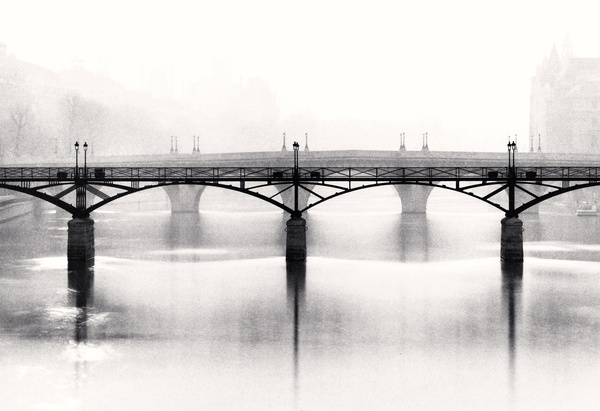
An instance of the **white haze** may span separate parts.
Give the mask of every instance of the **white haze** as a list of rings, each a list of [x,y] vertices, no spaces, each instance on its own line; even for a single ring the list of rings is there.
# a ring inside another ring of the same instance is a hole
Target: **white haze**
[[[408,149],[420,149],[422,133],[428,132],[431,149],[501,151],[507,135],[528,135],[530,82],[537,66],[556,44],[559,52],[568,33],[577,57],[600,57],[599,34],[596,3],[581,1],[418,1],[222,1],[102,1],[21,1],[2,5],[0,17],[0,39],[17,58],[59,71],[69,67],[74,58],[82,59],[86,69],[115,78],[132,89],[140,88],[148,74],[158,70],[170,76],[172,96],[181,97],[189,84],[221,73],[228,82],[237,83],[260,77],[276,95],[279,129],[269,144],[274,150],[281,148],[281,133],[304,143],[304,133],[308,131],[311,149],[398,149],[400,133],[405,131]]]

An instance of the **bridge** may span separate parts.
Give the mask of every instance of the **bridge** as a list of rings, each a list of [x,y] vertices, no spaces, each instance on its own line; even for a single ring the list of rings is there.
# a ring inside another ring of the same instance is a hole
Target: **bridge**
[[[571,191],[600,185],[600,166],[596,166],[593,157],[554,155],[535,153],[517,153],[516,147],[509,144],[508,156],[496,153],[408,152],[385,152],[367,151],[302,153],[302,168],[300,164],[298,145],[294,145],[294,151],[285,153],[238,153],[202,156],[170,156],[94,159],[93,167],[75,165],[55,164],[48,166],[17,166],[0,168],[0,187],[42,199],[72,214],[74,219],[69,222],[69,259],[93,259],[93,221],[90,217],[91,213],[109,203],[131,194],[160,187],[167,192],[173,212],[198,212],[201,195],[207,186],[236,191],[263,200],[288,213],[286,255],[287,260],[304,260],[306,256],[305,220],[301,216],[314,207],[348,193],[386,185],[395,187],[401,199],[403,213],[425,212],[427,199],[434,187],[455,191],[484,202],[504,212],[501,237],[501,259],[505,261],[523,261],[522,223],[518,215],[551,198]]]

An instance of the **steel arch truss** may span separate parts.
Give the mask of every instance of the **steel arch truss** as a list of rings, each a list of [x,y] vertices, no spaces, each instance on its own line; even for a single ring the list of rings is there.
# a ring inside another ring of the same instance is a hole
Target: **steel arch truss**
[[[357,190],[386,185],[414,184],[439,187],[463,193],[485,202],[506,213],[517,214],[552,197],[571,191],[600,185],[600,167],[457,167],[316,167],[312,168],[258,167],[251,168],[229,167],[111,167],[80,168],[40,167],[0,168],[0,187],[24,193],[51,203],[75,215],[85,216],[110,202],[130,194],[157,187],[183,184],[200,185],[222,188],[244,193],[268,202],[289,213],[294,212],[295,205],[285,201],[282,197],[296,188],[306,196],[313,194],[317,201],[304,207],[296,207],[301,213],[337,196]],[[512,191],[522,203],[510,206],[510,198],[507,206],[504,191]],[[87,198],[90,193],[101,200],[88,206]],[[322,192],[315,187],[323,187],[328,193]]]
[[[519,167],[511,169],[504,167],[440,167],[410,167],[388,168],[333,168],[301,169],[300,187],[319,199],[315,202],[307,205],[302,212],[338,196],[355,191],[385,185],[410,185],[437,187],[459,192],[484,202],[502,211],[508,215],[516,215],[546,200],[568,192],[600,185],[600,167]],[[321,195],[313,188],[326,187],[333,189],[333,194]],[[516,198],[512,210],[510,198],[511,185]]]

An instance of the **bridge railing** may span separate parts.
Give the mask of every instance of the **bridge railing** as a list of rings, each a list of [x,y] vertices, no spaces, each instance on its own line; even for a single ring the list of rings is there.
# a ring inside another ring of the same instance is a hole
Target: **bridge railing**
[[[600,168],[596,167],[518,167],[516,170],[516,174],[517,178],[526,179],[551,180],[585,180],[598,181],[600,173]]]
[[[77,170],[73,167],[2,167],[0,171],[0,181],[43,181],[54,183],[74,180],[78,177],[94,181],[156,181],[191,180],[199,182],[206,181],[236,181],[245,180],[266,181],[291,180],[295,171],[293,167],[136,167],[81,167]],[[298,169],[299,177],[305,180],[357,180],[394,181],[407,180],[411,181],[432,180],[491,180],[507,178],[510,174],[508,167],[310,167]],[[579,180],[600,181],[600,167],[518,167],[514,169],[516,179],[529,180],[552,180],[556,181]]]
[[[291,178],[293,172],[293,168],[276,168],[264,167],[250,168],[228,167],[147,167],[131,168],[124,167],[120,168],[106,168],[104,171],[105,178],[112,180],[164,180],[181,179],[204,180],[218,180],[261,179],[284,178]]]
[[[477,179],[504,178],[507,174],[507,168],[471,167],[472,168],[461,167],[399,167],[363,168],[341,168],[301,168],[300,171],[301,178],[334,179],[389,180],[396,180],[400,179],[415,180],[430,179],[434,180],[457,179]]]
[[[75,167],[2,167],[0,170],[0,179],[5,180],[19,180],[23,179],[38,180],[49,180],[62,178],[67,179],[74,178],[75,174]]]

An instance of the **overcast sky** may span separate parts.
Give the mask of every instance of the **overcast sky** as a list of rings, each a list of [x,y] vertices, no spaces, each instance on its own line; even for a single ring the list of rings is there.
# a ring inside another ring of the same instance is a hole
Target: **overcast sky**
[[[597,13],[600,8],[591,1],[372,1],[193,1],[47,1],[19,0],[3,5],[0,14],[0,39],[17,58],[58,70],[69,66],[75,56],[83,59],[86,67],[94,71],[105,70],[113,77],[133,87],[138,87],[140,73],[153,67],[172,67],[181,79],[198,79],[212,71],[217,63],[230,68],[234,79],[255,76],[266,78],[277,95],[283,118],[296,112],[308,113],[321,119],[347,120],[369,120],[397,126],[397,134],[408,128],[407,139],[416,149],[422,132],[430,131],[430,145],[447,149],[502,150],[508,134],[528,135],[530,80],[536,68],[555,42],[560,49],[568,31],[576,55],[583,57],[600,57],[600,26]],[[392,135],[389,149],[396,149],[398,139]],[[369,141],[356,142],[357,148],[369,148]]]

